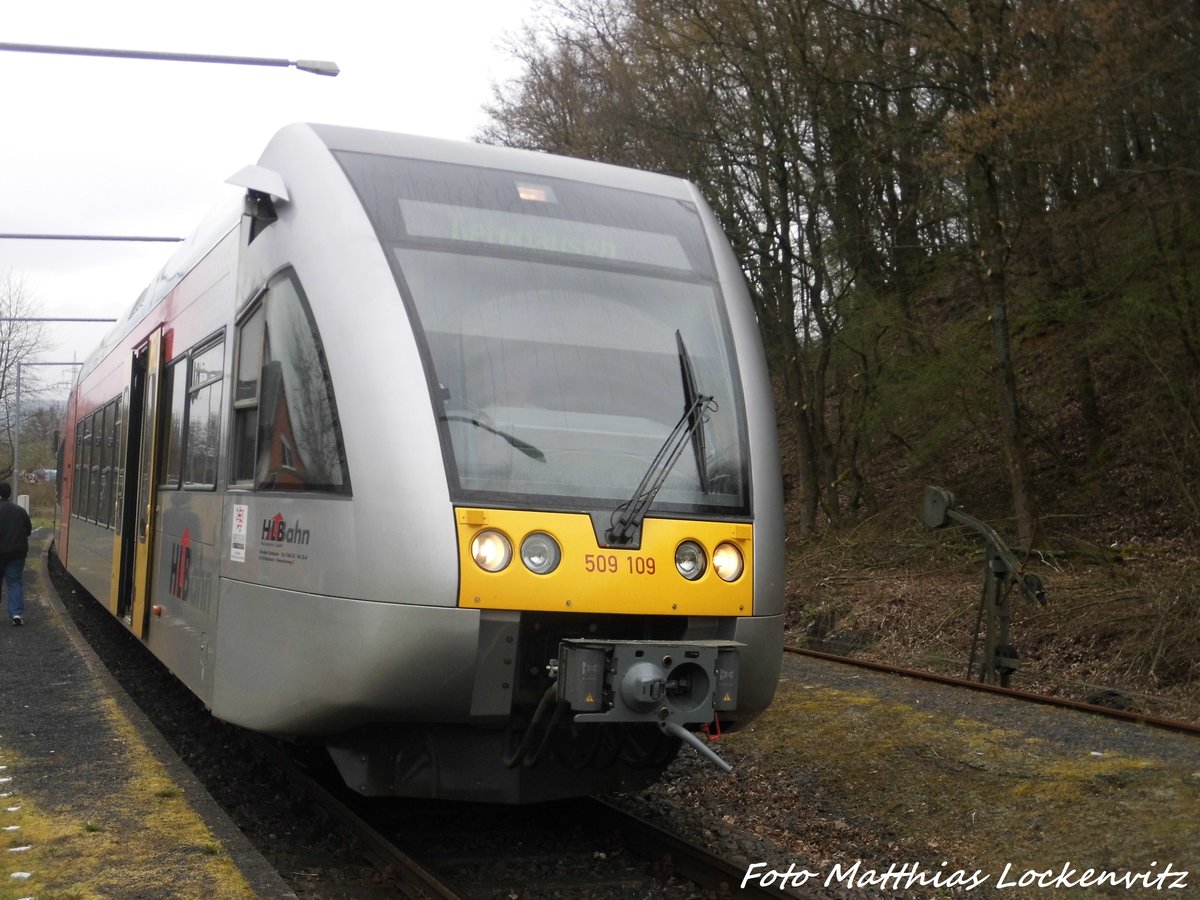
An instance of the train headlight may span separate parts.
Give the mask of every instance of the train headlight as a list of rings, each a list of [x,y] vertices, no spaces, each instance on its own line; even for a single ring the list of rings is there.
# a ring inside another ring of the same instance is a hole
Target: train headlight
[[[522,541],[520,552],[522,561],[527,568],[536,574],[545,575],[555,570],[561,560],[561,549],[556,540],[548,534],[541,532],[533,532]]]
[[[681,543],[677,548],[675,554],[675,564],[680,575],[688,580],[697,580],[704,572],[707,565],[706,555],[702,547],[694,541],[688,541]]]
[[[713,553],[713,568],[720,578],[727,582],[733,582],[740,577],[744,569],[744,562],[742,554],[738,547],[731,543],[726,542],[717,546]]]
[[[512,546],[510,540],[501,532],[489,529],[481,532],[474,537],[471,546],[471,553],[476,563],[487,572],[498,572],[504,569],[510,562],[512,558]]]

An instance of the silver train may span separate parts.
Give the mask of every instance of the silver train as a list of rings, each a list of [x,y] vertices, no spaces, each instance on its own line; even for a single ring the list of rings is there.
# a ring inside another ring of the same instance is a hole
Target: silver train
[[[66,568],[223,721],[289,739],[324,743],[349,787],[365,794],[524,802],[645,786],[687,742],[721,763],[695,731],[743,727],[772,702],[782,654],[784,554],[782,492],[771,392],[756,323],[739,266],[698,190],[680,179],[543,154],[306,123],[281,130],[256,164],[229,179],[244,190],[235,207],[214,213],[170,261],[81,369],[62,430],[56,551]]]

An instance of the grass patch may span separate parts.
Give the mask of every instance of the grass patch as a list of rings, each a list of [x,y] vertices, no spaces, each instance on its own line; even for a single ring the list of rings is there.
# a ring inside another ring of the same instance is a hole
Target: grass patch
[[[1200,832],[1200,756],[1177,763],[1098,750],[1082,752],[1057,740],[1029,736],[970,714],[924,709],[884,699],[872,693],[784,682],[774,704],[750,730],[728,735],[722,743],[737,759],[735,770],[753,772],[769,795],[773,771],[781,781],[794,781],[794,771],[806,772],[805,813],[783,829],[782,841],[806,844],[805,829],[825,832],[819,846],[838,846],[838,830],[854,829],[870,836],[884,859],[907,858],[907,852],[936,867],[941,862],[1000,871],[1004,865],[1059,866],[1068,861],[1090,866],[1129,869],[1164,860],[1195,870]]]
[[[146,896],[219,898],[223,900],[252,900],[254,893],[227,854],[111,699],[103,701],[109,732],[105,737],[122,746],[128,775],[125,781],[95,792],[82,791],[67,809],[41,809],[32,786],[0,803],[0,824],[20,826],[18,831],[0,833],[0,848],[30,847],[9,861],[10,869],[28,873],[28,878],[0,878],[0,900],[13,900],[34,896],[48,900]],[[0,761],[20,784],[24,769],[36,769],[39,761],[24,759],[4,748]]]

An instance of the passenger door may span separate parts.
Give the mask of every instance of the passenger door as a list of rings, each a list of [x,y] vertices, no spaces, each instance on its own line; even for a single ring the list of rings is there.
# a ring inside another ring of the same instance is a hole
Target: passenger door
[[[125,443],[126,461],[123,484],[124,496],[119,534],[116,541],[114,573],[117,577],[115,613],[124,620],[138,637],[145,637],[147,625],[147,599],[149,595],[156,509],[158,474],[159,397],[162,368],[163,331],[160,327],[139,347],[133,351],[129,389],[128,432]]]

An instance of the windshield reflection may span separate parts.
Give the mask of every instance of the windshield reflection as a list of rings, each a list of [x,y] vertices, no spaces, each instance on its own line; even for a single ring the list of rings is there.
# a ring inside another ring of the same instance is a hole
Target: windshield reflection
[[[618,504],[627,500],[676,424],[686,398],[681,383],[676,330],[686,339],[696,378],[717,401],[706,428],[705,460],[686,453],[666,476],[657,503],[669,506],[739,509],[745,506],[736,398],[718,316],[715,287],[707,283],[499,258],[398,249],[398,258],[419,313],[439,385],[438,392],[461,491],[469,493],[534,496]],[[700,472],[706,467],[710,477],[707,493]]]

